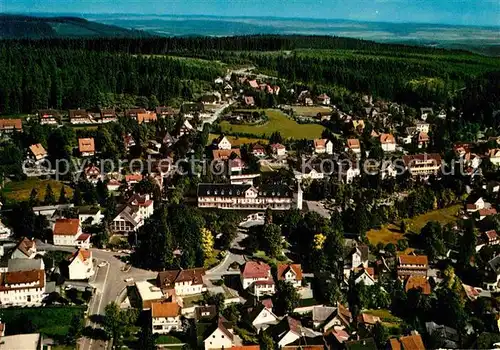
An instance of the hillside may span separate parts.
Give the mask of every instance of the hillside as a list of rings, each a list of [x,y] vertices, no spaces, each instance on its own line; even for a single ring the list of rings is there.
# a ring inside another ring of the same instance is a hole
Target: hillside
[[[0,39],[36,39],[66,37],[146,37],[152,36],[148,33],[143,31],[126,29],[114,25],[110,25],[89,21],[81,18],[71,17],[35,17],[20,15],[10,15],[0,14]]]

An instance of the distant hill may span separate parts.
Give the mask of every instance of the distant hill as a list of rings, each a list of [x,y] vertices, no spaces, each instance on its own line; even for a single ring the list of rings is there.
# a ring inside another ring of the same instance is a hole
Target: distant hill
[[[118,26],[99,23],[76,17],[36,17],[21,15],[14,15],[0,14],[0,39],[35,39],[50,38],[73,37],[149,37],[152,35],[144,31],[126,29]]]

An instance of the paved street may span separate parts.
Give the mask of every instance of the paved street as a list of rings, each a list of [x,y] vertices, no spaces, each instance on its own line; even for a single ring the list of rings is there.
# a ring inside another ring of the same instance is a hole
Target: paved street
[[[94,258],[97,264],[104,261],[108,263],[106,266],[97,268],[96,274],[88,281],[96,290],[89,304],[89,311],[88,316],[95,315],[103,315],[106,305],[116,300],[127,286],[125,279],[130,277],[134,280],[144,280],[156,278],[157,273],[132,267],[127,273],[121,269],[126,265],[118,257],[124,254],[93,248],[91,250]],[[105,342],[84,338],[81,349],[85,350],[96,349],[106,349]],[[39,241],[37,244],[39,250],[53,251],[57,250],[61,251],[74,252],[76,248],[70,247],[54,246],[50,244],[46,244]],[[94,327],[99,327],[87,320],[87,325]]]

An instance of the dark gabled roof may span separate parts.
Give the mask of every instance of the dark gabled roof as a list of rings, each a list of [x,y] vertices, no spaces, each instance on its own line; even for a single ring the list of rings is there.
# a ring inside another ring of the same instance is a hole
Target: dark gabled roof
[[[259,196],[266,197],[281,197],[285,198],[292,197],[293,193],[287,186],[283,185],[264,185],[266,186],[261,186],[259,189]]]
[[[203,112],[204,110],[204,105],[200,102],[198,103],[184,103],[181,107],[180,109],[181,113],[199,112]]]
[[[361,254],[361,259],[364,261],[368,260],[369,256],[369,249],[368,245],[361,244],[363,245],[359,245],[356,247],[354,247],[352,253],[351,251],[351,255],[355,253],[357,249],[358,250],[359,250]]]
[[[213,305],[207,305],[205,306],[199,306],[195,308],[195,317],[196,321],[205,320],[203,321],[209,320],[213,320],[217,315],[217,310],[215,306]],[[208,316],[203,314],[208,313]]]
[[[222,184],[198,184],[198,197],[203,196],[231,197],[244,197],[245,193],[248,189],[252,187],[251,185],[244,185]]]

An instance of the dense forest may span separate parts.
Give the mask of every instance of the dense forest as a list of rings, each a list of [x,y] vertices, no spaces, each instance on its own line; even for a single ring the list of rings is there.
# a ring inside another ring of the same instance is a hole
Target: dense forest
[[[400,45],[383,44],[357,39],[315,36],[267,36],[198,38],[86,39],[56,39],[5,41],[0,43],[0,81],[5,82],[0,88],[0,111],[7,113],[31,112],[39,108],[63,108],[107,106],[111,100],[102,96],[121,94],[151,97],[163,104],[176,98],[191,99],[195,92],[199,92],[223,72],[219,64],[191,65],[171,57],[160,59],[158,55],[166,54],[215,60],[230,64],[253,64],[260,71],[313,90],[318,86],[329,91],[328,87],[336,87],[356,92],[370,94],[416,107],[428,106],[441,107],[466,103],[461,90],[466,86],[482,88],[486,84],[490,85],[493,96],[481,97],[477,93],[467,92],[483,101],[467,101],[468,107],[487,104],[490,111],[498,109],[494,91],[496,75],[500,70],[500,59],[472,54],[468,52]],[[339,102],[338,96],[333,95],[333,101]]]
[[[40,108],[67,108],[101,106],[106,107],[107,103],[102,99],[109,94],[128,94],[136,96],[155,96],[161,104],[173,98],[180,97],[190,100],[194,90],[201,90],[200,83],[211,81],[222,73],[217,65],[193,65],[174,58],[150,58],[146,56],[135,56],[85,50],[72,50],[57,48],[37,48],[5,42],[0,48],[0,110],[4,113],[32,112]]]

